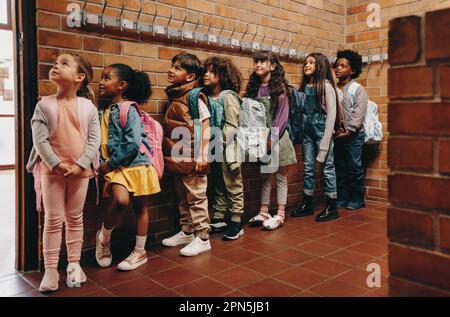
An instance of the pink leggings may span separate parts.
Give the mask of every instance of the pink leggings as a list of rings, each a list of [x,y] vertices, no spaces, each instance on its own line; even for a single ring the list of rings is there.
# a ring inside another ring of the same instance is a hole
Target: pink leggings
[[[83,240],[83,210],[89,182],[89,178],[67,178],[57,175],[41,175],[43,202],[45,213],[45,218],[43,238],[43,248],[45,268],[57,268],[62,238],[62,224],[65,223],[66,233],[66,243],[69,262],[76,262],[80,260]]]

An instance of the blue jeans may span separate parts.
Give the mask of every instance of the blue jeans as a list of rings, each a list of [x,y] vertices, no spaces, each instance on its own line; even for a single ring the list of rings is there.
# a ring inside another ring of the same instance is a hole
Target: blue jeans
[[[361,159],[364,142],[365,134],[363,131],[358,133],[353,133],[347,138],[336,141],[335,151],[336,161],[336,170],[338,194],[338,199],[345,202],[363,203],[364,201],[365,190],[364,183],[364,172]]]
[[[304,193],[307,195],[312,196],[314,192],[314,179],[316,172],[317,156],[320,145],[325,129],[326,116],[322,114],[317,113],[305,116],[304,135],[302,147],[304,166]],[[328,153],[323,167],[323,171],[325,187],[325,195],[331,198],[337,198],[336,183],[336,178],[334,162],[334,145],[333,138],[330,142]]]

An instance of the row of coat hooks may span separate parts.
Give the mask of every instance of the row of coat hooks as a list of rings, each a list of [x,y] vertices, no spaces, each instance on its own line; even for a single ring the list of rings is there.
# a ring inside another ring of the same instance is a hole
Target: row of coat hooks
[[[81,8],[78,4],[69,5],[68,10],[70,11],[67,21],[68,27],[77,27],[96,26],[102,29],[106,30],[110,28],[120,29],[120,31],[133,31],[142,37],[143,33],[155,37],[166,37],[167,40],[191,41],[195,44],[200,43],[235,50],[241,50],[248,53],[260,50],[265,51],[271,51],[283,57],[303,60],[308,54],[308,49],[310,46],[310,41],[305,45],[305,49],[301,49],[302,43],[298,44],[298,48],[294,48],[295,44],[291,33],[289,41],[287,32],[279,45],[274,45],[276,38],[274,34],[271,38],[267,37],[267,28],[260,42],[254,40],[258,35],[258,26],[254,34],[249,34],[249,26],[248,22],[244,33],[238,37],[234,37],[236,30],[236,22],[230,37],[222,36],[225,24],[220,28],[218,34],[211,30],[212,25],[210,20],[206,33],[197,31],[201,21],[199,13],[193,31],[185,29],[185,25],[187,21],[187,11],[179,29],[170,27],[173,17],[172,9],[167,25],[162,25],[154,24],[158,15],[158,6],[156,6],[155,12],[152,23],[146,23],[140,22],[142,8],[140,0],[139,10],[135,21],[123,18],[125,7],[125,0],[122,1],[122,5],[120,9],[120,14],[118,18],[105,15],[106,8],[108,7],[108,0],[104,0],[102,8],[101,14],[88,13],[85,8],[89,0],[85,0]],[[378,61],[382,63],[388,58],[387,54],[382,54],[382,47],[380,47],[379,54],[371,55],[369,49],[369,55],[363,56],[363,63],[370,64]],[[327,56],[331,63],[335,61],[335,56]],[[266,39],[271,40],[271,44],[263,44]],[[247,35],[252,36],[251,40],[244,40]],[[321,50],[314,49],[320,52]]]

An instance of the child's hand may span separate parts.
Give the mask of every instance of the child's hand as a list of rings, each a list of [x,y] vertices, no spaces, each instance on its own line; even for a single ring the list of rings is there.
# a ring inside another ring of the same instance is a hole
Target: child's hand
[[[341,130],[339,130],[336,134],[335,138],[339,139],[344,138],[346,138],[350,136],[351,132],[350,130],[346,130],[345,132],[341,132]]]
[[[111,170],[110,166],[108,162],[103,163],[100,167],[98,171],[100,173],[98,174],[104,175],[110,172],[111,172]]]
[[[70,166],[67,164],[62,162],[52,169],[54,170],[57,174],[61,176],[65,176],[66,173],[70,171]]]
[[[70,170],[64,174],[65,177],[69,177],[76,176],[80,175],[83,171],[84,169],[77,164],[73,164],[70,168]]]
[[[205,161],[196,162],[195,169],[196,174],[201,176],[205,175],[207,170],[208,164],[208,163],[205,159]]]

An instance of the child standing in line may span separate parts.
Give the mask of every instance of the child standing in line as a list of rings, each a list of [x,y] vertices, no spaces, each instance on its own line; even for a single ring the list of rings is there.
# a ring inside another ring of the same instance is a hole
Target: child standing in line
[[[336,119],[337,108],[339,104],[338,97],[334,84],[330,65],[327,57],[319,53],[312,53],[307,56],[304,67],[304,74],[300,90],[306,94],[304,110],[304,137],[302,146],[304,165],[304,192],[303,201],[296,210],[290,214],[295,217],[301,217],[313,214],[314,177],[316,172],[316,166],[318,161],[323,167],[323,173],[325,180],[325,194],[327,198],[326,208],[321,213],[316,216],[316,221],[327,221],[335,219],[339,217],[336,207],[336,180],[333,151],[333,141],[332,137]]]
[[[160,186],[157,173],[148,155],[140,150],[141,143],[150,151],[152,150],[145,133],[138,109],[133,106],[129,107],[126,124],[123,128],[120,121],[120,111],[122,104],[126,101],[132,101],[137,104],[141,104],[147,101],[151,94],[151,85],[148,75],[143,72],[137,71],[124,64],[112,64],[104,69],[99,86],[100,90],[100,95],[105,105],[99,112],[102,133],[101,142],[101,158],[102,164],[99,171],[105,180],[104,191],[105,198],[111,196],[111,201],[106,212],[102,228],[97,232],[96,241],[96,260],[100,267],[107,267],[111,265],[112,259],[110,248],[110,240],[113,229],[126,210],[131,200],[136,217],[136,239],[135,248],[127,258],[118,264],[118,270],[133,270],[148,262],[145,247],[148,231],[149,220],[147,202],[147,196],[160,192]]]
[[[204,63],[204,67],[206,72],[203,78],[203,83],[209,96],[214,100],[210,102],[217,102],[223,107],[224,117],[224,121],[222,129],[223,144],[230,147],[228,152],[224,146],[224,162],[213,162],[211,166],[210,183],[214,190],[214,201],[213,208],[214,212],[210,227],[216,232],[226,229],[223,235],[223,240],[233,240],[237,239],[244,234],[241,218],[244,212],[244,191],[241,167],[241,163],[237,155],[238,145],[235,137],[239,124],[239,115],[241,99],[238,95],[241,85],[242,77],[238,69],[229,59],[218,57],[210,57]],[[228,223],[225,218],[228,213],[232,214]]]
[[[285,209],[287,200],[288,186],[287,178],[288,166],[296,163],[296,156],[294,147],[288,133],[285,133],[288,120],[291,98],[283,67],[275,53],[262,51],[256,53],[253,58],[255,69],[251,75],[247,86],[246,97],[259,100],[265,105],[268,127],[272,128],[268,140],[268,152],[272,147],[271,140],[278,140],[279,151],[275,154],[279,156],[279,167],[277,172],[272,174],[262,173],[264,181],[261,193],[261,206],[258,215],[250,219],[249,224],[253,226],[257,226],[262,224],[265,229],[270,230],[274,230],[283,225],[285,220]],[[272,217],[269,213],[269,208],[273,174],[276,174],[277,188],[277,196],[278,210],[276,215]]]
[[[200,91],[198,99],[199,125],[194,120],[189,108],[189,92],[198,86],[198,81],[204,74],[203,66],[195,55],[182,53],[173,57],[171,67],[168,72],[168,81],[171,85],[165,89],[169,102],[164,121],[164,141],[163,145],[165,165],[166,169],[174,174],[174,184],[180,200],[179,207],[181,231],[173,236],[163,240],[161,244],[171,247],[188,244],[179,251],[182,256],[195,256],[201,253],[210,251],[211,247],[209,238],[210,224],[208,209],[207,190],[207,174],[209,170],[208,158],[210,115],[208,108],[208,97]],[[197,138],[196,127],[200,126],[200,130]],[[180,144],[182,148],[181,158],[179,154]]]
[[[100,129],[96,107],[92,102],[93,94],[88,85],[93,75],[91,64],[79,55],[71,53],[66,53],[59,56],[49,72],[49,78],[57,87],[57,94],[43,97],[36,107],[31,121],[34,146],[27,166],[27,170],[34,173],[37,201],[37,209],[41,211],[41,194],[45,215],[43,238],[43,248],[45,273],[39,287],[40,292],[50,292],[58,289],[59,275],[57,268],[62,237],[62,226],[65,222],[67,251],[68,255],[67,278],[66,284],[70,287],[80,287],[81,283],[86,282],[86,277],[79,263],[81,255],[83,239],[83,210],[90,177],[94,175],[91,167],[100,145]]]
[[[336,168],[338,200],[337,207],[344,207],[351,210],[359,209],[365,207],[365,202],[364,173],[361,159],[365,136],[364,125],[363,125],[368,103],[368,96],[363,86],[357,83],[354,79],[358,78],[362,71],[362,59],[361,55],[354,51],[350,50],[338,51],[336,61],[334,65],[336,77],[340,80],[337,85],[343,92],[343,100],[342,105],[344,117],[344,125],[346,129],[346,133],[339,136],[336,140],[335,154],[336,160],[335,164]],[[351,87],[355,87],[353,93]]]

